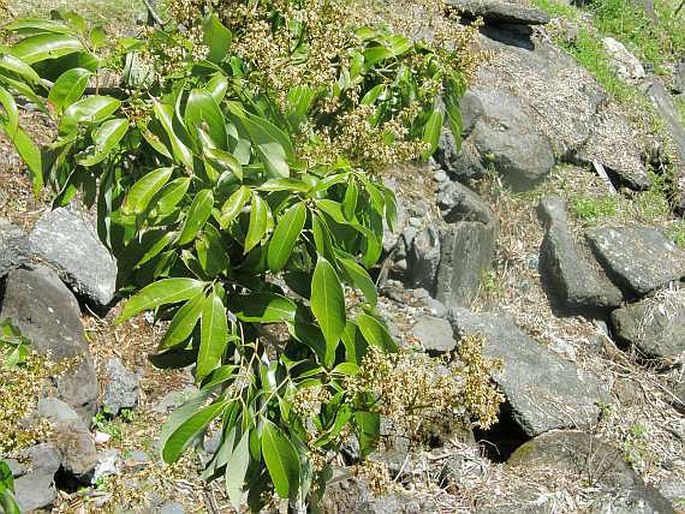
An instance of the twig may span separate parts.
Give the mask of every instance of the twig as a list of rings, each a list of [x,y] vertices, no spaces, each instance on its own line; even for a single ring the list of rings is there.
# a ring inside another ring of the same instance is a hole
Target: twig
[[[612,195],[616,195],[617,192],[610,178],[603,165],[597,160],[593,160],[592,163],[595,170],[599,176],[607,186],[609,190]]]
[[[144,3],[148,12],[148,25],[152,26],[157,25],[163,26],[165,23],[156,12],[153,6],[149,0],[143,0]]]

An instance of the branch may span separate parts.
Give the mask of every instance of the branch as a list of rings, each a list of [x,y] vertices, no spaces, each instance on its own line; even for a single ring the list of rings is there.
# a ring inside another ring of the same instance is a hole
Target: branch
[[[157,13],[154,8],[150,1],[151,0],[143,0],[144,3],[148,12],[148,25],[152,26],[157,25],[163,26],[165,24],[164,22]]]

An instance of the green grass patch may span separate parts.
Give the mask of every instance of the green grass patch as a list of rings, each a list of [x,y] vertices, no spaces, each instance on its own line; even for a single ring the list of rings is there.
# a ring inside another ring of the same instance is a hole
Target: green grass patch
[[[579,196],[571,200],[572,213],[586,225],[596,225],[600,220],[616,216],[618,209],[617,197],[613,196]]]

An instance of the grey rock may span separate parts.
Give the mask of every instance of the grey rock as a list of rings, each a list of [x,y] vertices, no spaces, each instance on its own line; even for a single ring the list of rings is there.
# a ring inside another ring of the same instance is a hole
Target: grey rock
[[[93,483],[95,483],[105,477],[119,474],[119,463],[120,459],[119,450],[115,449],[106,449],[98,454],[98,461],[92,477]]]
[[[14,225],[4,218],[0,218],[0,278],[4,277],[9,272],[27,262],[30,257],[30,248],[29,241],[22,229]]]
[[[477,221],[483,223],[490,223],[493,218],[493,214],[490,208],[474,191],[460,183],[456,182],[445,182],[440,188],[437,195],[437,203],[446,222],[453,223],[460,221]]]
[[[58,208],[43,215],[36,225],[30,236],[31,245],[34,252],[57,269],[61,277],[77,295],[99,308],[107,306],[113,299],[116,289],[117,267],[114,259],[98,238],[92,225],[83,215],[64,208]]]
[[[413,239],[407,253],[407,262],[408,264],[407,277],[408,284],[412,287],[421,287],[431,292],[435,290],[435,280],[440,260],[440,238],[438,232],[431,226],[419,232]]]
[[[438,318],[444,318],[447,313],[447,309],[443,303],[433,298],[429,297],[424,300],[423,305],[425,309],[427,309],[430,314]]]
[[[676,94],[685,94],[685,59],[676,65],[673,76],[672,91]]]
[[[198,389],[192,386],[189,386],[181,390],[169,392],[158,402],[153,406],[152,411],[159,413],[166,413],[173,410],[182,405],[189,399],[197,394]]]
[[[491,24],[538,25],[545,24],[551,21],[548,14],[540,10],[523,6],[518,4],[494,0],[446,0],[446,4],[455,8],[469,18],[483,18],[486,24],[491,23]]]
[[[98,463],[98,457],[95,442],[89,431],[88,427],[76,412],[67,404],[56,398],[42,398],[37,405],[37,415],[48,420],[52,425],[54,432],[53,439],[62,456],[62,465],[65,470],[77,477],[86,477],[94,471]]]
[[[161,506],[159,510],[159,514],[185,514],[185,509],[180,503],[176,502],[166,502]]]
[[[611,59],[611,63],[618,76],[624,81],[633,82],[637,81],[645,77],[645,71],[639,59],[628,50],[622,43],[611,37],[604,37],[602,40],[602,45]]]
[[[467,304],[473,300],[480,286],[482,274],[490,268],[494,252],[497,228],[494,222],[487,224],[477,222],[461,221],[450,225],[442,231],[440,242],[441,255],[437,269],[436,292],[436,298],[448,308]]]
[[[412,333],[420,342],[424,349],[431,353],[443,353],[452,351],[456,345],[453,332],[451,325],[447,320],[430,316],[421,316],[412,328]]]
[[[596,114],[602,107],[608,95],[596,81],[572,56],[551,44],[537,41],[532,49],[499,43],[483,37],[482,42],[492,56],[479,69],[470,89],[482,100],[489,95],[488,91],[498,89],[518,99],[520,108],[526,112],[527,117],[513,120],[529,131],[532,127],[551,143],[556,158],[565,158],[584,145],[596,120]],[[492,108],[485,107],[485,116],[498,117],[498,107],[496,103]]]
[[[675,162],[670,163],[676,167],[677,171],[676,189],[677,189],[676,207],[679,212],[685,212],[685,128],[680,121],[680,116],[674,100],[660,81],[653,76],[648,82],[647,91],[647,95],[664,122],[664,128],[670,139],[668,153],[665,159],[673,160],[669,153],[675,154]],[[685,74],[685,63],[680,63],[683,68],[682,74]]]
[[[49,443],[42,443],[23,451],[21,456],[28,459],[31,472],[20,477],[15,480],[15,497],[22,513],[51,506],[56,497],[56,490],[54,482],[54,476],[61,464],[61,455],[58,449]]]
[[[606,271],[610,279],[625,292],[642,296],[673,281],[685,276],[685,254],[659,230],[648,227],[620,228],[599,227],[586,230],[585,235],[595,255]]]
[[[676,478],[668,480],[663,480],[658,483],[656,487],[662,495],[674,504],[678,504],[682,505],[682,503],[685,498],[685,482]]]
[[[563,473],[568,473],[593,486],[599,490],[599,498],[593,506],[592,512],[674,513],[673,505],[655,489],[644,482],[624,459],[622,451],[589,434],[573,431],[553,431],[539,436],[519,447],[509,459],[508,464],[514,467],[556,469]]]
[[[644,355],[651,358],[670,360],[674,362],[685,356],[685,289],[675,293],[666,300],[659,298],[647,298],[637,303],[628,305],[611,313],[611,321],[615,335],[622,341],[636,348]]]
[[[624,295],[607,278],[596,271],[587,261],[574,241],[568,225],[566,200],[558,197],[549,197],[541,200],[538,211],[546,230],[540,252],[540,266],[543,276],[549,279],[549,290],[565,309],[586,311],[620,306]]]
[[[446,171],[449,176],[456,180],[463,181],[480,178],[486,174],[486,169],[481,162],[481,158],[471,138],[466,139],[462,141],[461,145],[457,145],[456,140],[448,129],[444,129],[440,137],[438,147],[434,156],[440,167]]]
[[[24,335],[30,339],[35,350],[43,354],[50,353],[53,362],[78,359],[68,371],[53,378],[60,398],[75,409],[87,423],[95,413],[98,393],[98,384],[93,362],[84,334],[78,303],[73,295],[51,269],[42,266],[32,269],[16,269],[7,276],[0,317],[10,317]]]
[[[431,498],[423,498],[415,494],[411,495],[399,492],[390,493],[384,496],[377,497],[372,493],[370,485],[365,479],[352,477],[342,478],[348,474],[345,470],[337,473],[342,476],[340,480],[335,481],[335,470],[334,479],[335,483],[327,487],[322,502],[322,512],[329,514],[347,514],[353,512],[359,514],[379,514],[383,513],[404,514],[425,514],[437,512],[437,506]]]
[[[126,369],[118,358],[110,358],[105,365],[105,386],[103,398],[103,408],[109,413],[113,415],[118,414],[121,409],[127,409],[134,408],[138,403],[140,393],[139,382],[140,378],[137,374]]]
[[[439,170],[434,173],[433,178],[436,182],[441,183],[445,182],[448,178],[446,173],[442,170]]]
[[[535,436],[550,430],[561,428],[590,427],[595,423],[599,415],[598,400],[607,401],[608,395],[597,377],[582,370],[572,363],[561,359],[553,352],[545,348],[522,332],[508,317],[496,314],[476,314],[463,309],[454,309],[448,314],[453,328],[458,335],[479,333],[487,340],[484,352],[487,357],[503,359],[503,370],[493,376],[493,380],[499,385],[511,407],[513,418],[527,435]]]
[[[633,126],[628,118],[614,107],[599,111],[594,118],[590,133],[584,145],[574,152],[573,158],[577,163],[590,164],[594,161],[600,162],[618,184],[636,190],[645,190],[651,187],[651,181],[644,163],[648,151],[645,139]]]
[[[483,116],[483,106],[478,96],[468,89],[460,100],[460,107],[462,127],[461,135],[464,139],[471,133],[476,123]]]
[[[500,89],[482,89],[477,92],[484,108],[484,115],[475,125],[471,137],[485,167],[490,163],[498,173],[502,174],[506,182],[516,190],[521,190],[529,188],[548,174],[555,162],[552,145],[546,136],[536,130],[534,122],[526,111],[522,102],[519,98]]]

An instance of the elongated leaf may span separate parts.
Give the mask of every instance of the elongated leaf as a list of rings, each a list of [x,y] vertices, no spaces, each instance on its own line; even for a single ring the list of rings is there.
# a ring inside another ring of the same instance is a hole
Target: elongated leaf
[[[134,267],[139,267],[145,264],[158,255],[175,240],[178,234],[175,232],[167,232],[152,245],[136,263]]]
[[[356,262],[353,258],[345,256],[338,255],[338,261],[342,266],[349,278],[353,286],[361,290],[369,303],[373,307],[375,307],[377,300],[377,291],[374,283],[365,269]]]
[[[93,132],[92,138],[95,146],[86,157],[80,157],[76,159],[79,164],[86,167],[94,166],[105,160],[110,153],[127,133],[129,126],[128,120],[118,118],[106,121]]]
[[[232,41],[232,32],[222,24],[217,15],[214,14],[206,17],[203,21],[204,37],[204,43],[209,49],[209,54],[207,58],[210,62],[217,63],[221,62],[227,55]]]
[[[43,170],[41,150],[25,132],[21,128],[17,128],[14,132],[14,136],[12,141],[17,151],[31,173],[33,184],[34,193],[38,193],[43,186]]]
[[[440,136],[443,124],[443,116],[441,112],[437,110],[434,110],[429,117],[424,127],[423,134],[423,139],[429,146],[423,154],[423,157],[426,159],[434,153],[438,146]]]
[[[206,272],[207,276],[214,277],[228,270],[230,266],[230,260],[227,254],[219,231],[211,224],[206,224],[203,232],[196,241],[195,245],[197,257],[202,269]]]
[[[221,228],[226,228],[238,215],[244,207],[249,199],[251,194],[250,190],[247,186],[242,186],[230,196],[223,205],[221,211],[220,222]]]
[[[264,200],[258,194],[254,193],[252,197],[249,225],[244,245],[244,253],[248,253],[253,248],[263,239],[266,234],[268,227],[268,219],[269,213],[268,206]]]
[[[161,189],[168,181],[173,172],[173,167],[159,168],[148,173],[135,183],[130,189],[122,205],[122,212],[126,215],[134,214],[138,215],[145,212],[151,200]]]
[[[232,505],[236,512],[240,512],[242,503],[244,498],[243,488],[250,459],[249,444],[250,436],[250,432],[246,431],[243,435],[228,459],[226,464],[225,479],[225,484],[226,490]]]
[[[204,294],[200,292],[178,309],[164,335],[159,345],[158,350],[166,350],[175,347],[188,340],[202,314],[204,302]]]
[[[143,311],[153,309],[161,305],[174,303],[190,299],[196,296],[206,286],[205,282],[189,278],[170,278],[155,282],[147,286],[127,301],[120,315],[117,319],[118,324],[125,321]]]
[[[204,299],[203,306],[201,326],[201,339],[197,362],[196,375],[197,379],[201,380],[217,367],[221,364],[222,358],[225,351],[228,340],[228,327],[227,323],[226,310],[221,299],[216,293],[213,292]]]
[[[368,455],[374,450],[380,434],[380,414],[373,412],[369,412],[359,411],[355,413],[355,421],[359,430],[358,436],[361,454],[364,457]]]
[[[155,202],[154,213],[158,216],[162,218],[169,215],[175,210],[178,203],[182,200],[188,189],[191,181],[190,177],[181,177],[171,181],[164,186],[161,191]]]
[[[385,351],[393,352],[397,350],[397,345],[383,324],[378,320],[376,318],[364,313],[361,313],[357,316],[356,323],[363,336],[369,344],[373,345]]]
[[[10,50],[5,47],[0,46],[0,70],[4,70],[11,73],[27,82],[29,85],[39,85],[41,82],[41,78],[30,65],[10,53]]]
[[[174,110],[172,106],[164,104],[154,101],[153,106],[153,110],[156,117],[160,123],[168,138],[172,148],[172,152],[177,161],[190,169],[193,169],[193,162],[192,155],[188,147],[184,144],[176,133],[173,126]]]
[[[48,32],[58,34],[71,34],[76,35],[77,33],[75,29],[63,23],[56,21],[34,18],[29,19],[19,19],[11,22],[1,27],[8,32],[14,32],[18,34],[31,34]]]
[[[201,409],[183,423],[173,432],[164,445],[162,455],[166,463],[172,463],[176,461],[194,438],[198,436],[205,427],[215,418],[221,415],[229,404],[229,401],[225,400],[210,405]]]
[[[267,260],[268,265],[272,272],[277,272],[283,269],[289,258],[293,250],[295,244],[303,229],[307,215],[307,210],[304,202],[299,202],[288,210],[279,221],[274,232],[269,245]]]
[[[327,347],[327,365],[331,364],[330,359],[334,356],[341,334],[346,326],[346,312],[344,294],[338,275],[332,265],[323,257],[319,257],[314,272],[312,280],[311,309],[324,335]]]
[[[355,182],[351,182],[348,186],[343,200],[342,207],[343,213],[346,219],[351,221],[355,216],[358,200],[359,194],[359,190]]]
[[[198,192],[190,207],[179,238],[178,244],[183,245],[188,243],[193,240],[209,219],[214,203],[214,198],[211,190],[207,189]]]
[[[64,109],[80,99],[84,92],[93,73],[85,68],[72,68],[63,73],[55,82],[50,91],[48,97],[48,101],[55,109],[58,114],[62,113]]]
[[[94,123],[104,120],[115,112],[121,104],[120,100],[105,96],[92,96],[83,99],[71,105],[65,109],[64,114],[60,121],[59,128],[60,134],[67,134],[73,131],[79,124],[86,123]]]
[[[185,124],[188,130],[194,133],[201,129],[206,131],[214,147],[224,151],[227,147],[227,136],[224,117],[218,104],[212,95],[207,91],[195,89],[190,92],[186,106],[184,118]]]
[[[217,72],[210,80],[205,87],[208,92],[213,96],[217,103],[220,103],[224,98],[226,94],[228,87],[228,80],[225,75]]]
[[[228,301],[228,307],[236,316],[239,320],[250,322],[273,323],[294,320],[296,311],[296,304],[291,300],[281,295],[273,293],[254,293],[250,294],[231,297]]]
[[[205,155],[213,165],[217,167],[221,171],[225,171],[227,170],[234,174],[239,180],[243,180],[243,173],[242,166],[239,160],[229,152],[215,148],[212,148],[205,146],[204,151]]]
[[[12,51],[14,55],[28,64],[34,64],[41,61],[61,57],[72,53],[84,51],[85,49],[79,39],[73,36],[64,34],[41,34],[28,37],[13,46]]]
[[[299,488],[299,481],[300,469],[299,458],[296,449],[280,428],[268,420],[264,420],[261,449],[268,471],[278,495],[283,498],[292,498],[297,495]]]
[[[19,126],[19,116],[16,103],[12,95],[0,85],[0,106],[5,110],[0,112],[0,122],[3,122],[3,128],[7,134],[9,139],[12,140]]]

